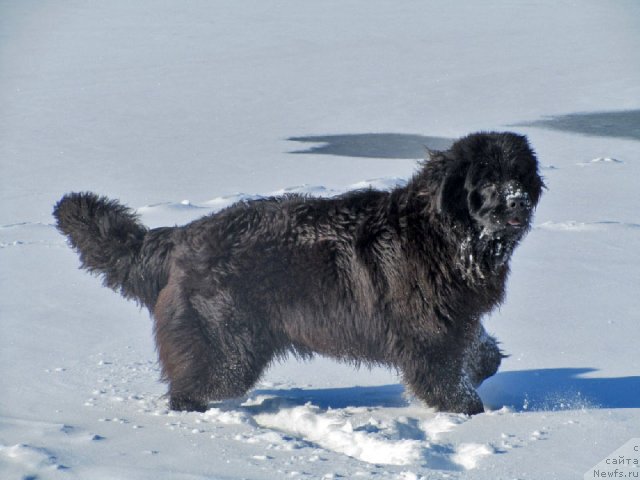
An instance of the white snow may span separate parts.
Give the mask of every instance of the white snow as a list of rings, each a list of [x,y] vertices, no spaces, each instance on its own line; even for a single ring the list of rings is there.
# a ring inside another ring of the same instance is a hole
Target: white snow
[[[494,453],[493,449],[484,444],[468,443],[463,443],[458,446],[455,453],[452,458],[453,461],[461,465],[466,469],[471,469],[476,468],[479,460],[483,457]]]
[[[450,478],[577,478],[639,433],[640,425],[640,295],[640,202],[637,124],[615,125],[640,110],[640,2],[632,1],[445,2],[326,1],[316,2],[97,1],[35,2],[0,2],[0,430],[0,478],[182,479],[367,478],[414,480]],[[356,370],[324,358],[276,363],[245,398],[212,404],[205,414],[169,412],[158,370],[149,316],[77,268],[78,259],[52,225],[51,206],[67,191],[89,190],[117,198],[134,208],[149,227],[182,224],[242,200],[287,193],[332,196],[354,188],[389,188],[407,181],[425,147],[436,149],[473,130],[515,130],[528,136],[539,157],[548,188],[535,215],[535,226],[514,255],[506,303],[484,320],[509,357],[479,390],[488,412],[472,417],[434,412],[406,393],[394,372],[381,368]],[[627,110],[632,114],[607,118],[600,136],[534,126],[537,119],[573,114]]]
[[[37,471],[45,473],[66,468],[58,463],[56,457],[44,448],[31,446],[26,444],[17,444],[12,446],[4,446],[0,445],[0,458],[3,464],[6,468],[6,474],[17,477],[25,470]]]
[[[623,163],[622,161],[614,158],[606,157],[599,157],[590,161],[590,163]]]
[[[420,462],[421,456],[421,446],[419,441],[410,439],[402,439],[396,440],[388,439],[367,430],[369,424],[354,426],[345,413],[340,411],[332,411],[323,413],[319,408],[310,404],[302,406],[280,409],[275,413],[266,413],[255,417],[258,424],[264,427],[285,431],[299,437],[315,443],[324,448],[350,456],[369,463],[404,465]]]

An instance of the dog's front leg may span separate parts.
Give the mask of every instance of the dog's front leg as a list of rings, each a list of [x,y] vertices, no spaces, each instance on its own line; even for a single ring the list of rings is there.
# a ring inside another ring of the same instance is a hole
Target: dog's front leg
[[[479,323],[477,332],[465,352],[463,369],[467,374],[473,386],[478,387],[483,381],[496,373],[500,365],[502,359],[505,355],[500,351],[496,338],[488,334],[482,325]]]
[[[427,361],[415,359],[402,367],[403,377],[412,392],[428,405],[442,411],[467,414],[471,415],[483,412],[484,408],[481,400],[462,366],[462,361],[447,357],[436,357],[430,356]]]

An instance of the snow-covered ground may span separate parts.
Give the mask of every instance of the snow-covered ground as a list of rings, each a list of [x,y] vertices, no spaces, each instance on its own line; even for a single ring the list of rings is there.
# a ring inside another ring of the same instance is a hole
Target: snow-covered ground
[[[633,437],[640,437],[640,69],[640,2],[563,1],[401,2],[378,1],[87,1],[45,2],[0,2],[0,478],[189,479],[371,478],[409,480],[424,478],[521,479],[582,478],[583,473]],[[117,198],[134,207],[149,226],[181,224],[241,199],[293,190],[326,196],[370,184],[386,189],[410,177],[424,146],[443,149],[453,138],[481,129],[510,129],[527,134],[538,153],[547,185],[532,231],[514,256],[506,303],[484,321],[510,355],[498,373],[479,389],[488,412],[472,417],[433,412],[405,393],[395,373],[386,369],[360,370],[320,358],[304,363],[293,359],[274,365],[247,398],[213,405],[205,414],[169,412],[158,372],[148,315],[77,268],[78,259],[52,225],[51,206],[66,191],[91,190]]]

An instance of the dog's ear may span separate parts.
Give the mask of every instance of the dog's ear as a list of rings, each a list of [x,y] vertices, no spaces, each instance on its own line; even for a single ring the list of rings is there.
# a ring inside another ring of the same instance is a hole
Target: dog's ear
[[[442,214],[446,214],[454,218],[461,219],[467,216],[467,193],[465,187],[466,178],[465,169],[455,163],[448,166],[445,172],[437,191],[436,198],[436,211]]]
[[[423,169],[415,178],[418,191],[418,196],[427,202],[429,210],[434,213],[448,216],[458,219],[468,218],[466,183],[466,173],[468,169],[468,164],[453,157],[450,151],[435,151],[429,150],[427,159],[421,163]]]

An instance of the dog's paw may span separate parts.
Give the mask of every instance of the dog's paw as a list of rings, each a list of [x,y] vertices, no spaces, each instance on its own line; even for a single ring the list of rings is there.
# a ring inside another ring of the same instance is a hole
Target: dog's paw
[[[468,378],[463,378],[459,394],[455,396],[445,410],[454,413],[461,413],[469,415],[479,414],[484,412],[484,406],[480,397],[471,384]]]
[[[207,404],[187,397],[182,395],[171,395],[169,403],[170,409],[176,411],[186,411],[205,412],[207,409]]]
[[[464,411],[459,413],[464,413],[468,415],[473,415],[485,412],[483,403],[478,394],[474,392],[474,394],[470,400],[466,403],[464,407]]]

